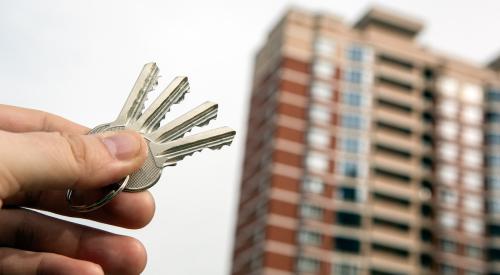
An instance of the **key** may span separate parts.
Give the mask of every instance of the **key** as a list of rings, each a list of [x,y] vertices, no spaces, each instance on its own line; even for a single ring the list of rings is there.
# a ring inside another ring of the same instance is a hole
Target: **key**
[[[66,199],[73,210],[83,212],[91,211],[103,206],[122,191],[131,192],[138,192],[148,189],[158,182],[164,167],[175,165],[185,157],[206,148],[217,150],[225,145],[230,145],[236,132],[228,127],[223,127],[188,136],[183,136],[194,127],[204,126],[217,117],[218,105],[212,102],[206,102],[160,127],[160,123],[173,105],[182,101],[185,95],[189,90],[189,85],[187,77],[176,77],[148,107],[143,111],[148,94],[157,84],[159,70],[155,63],[149,63],[144,66],[116,120],[110,123],[101,124],[90,131],[88,134],[127,129],[133,130],[142,134],[148,146],[148,156],[143,166],[137,171],[118,182],[100,190],[99,199],[93,202],[76,204],[74,200],[74,190],[68,190]]]
[[[150,188],[159,180],[163,168],[167,166],[173,166],[185,157],[191,155],[196,152],[208,148],[214,150],[219,150],[222,146],[231,144],[236,132],[228,127],[223,127],[210,130],[197,134],[181,138],[165,143],[149,142],[149,154],[145,164],[138,172],[133,173],[130,177],[126,187],[123,191],[132,192],[139,192]],[[148,134],[144,137],[148,140]]]

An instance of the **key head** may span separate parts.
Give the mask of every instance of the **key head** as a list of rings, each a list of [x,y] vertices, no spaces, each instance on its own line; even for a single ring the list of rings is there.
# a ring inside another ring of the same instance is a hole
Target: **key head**
[[[148,189],[158,182],[160,178],[162,171],[162,166],[158,167],[155,162],[152,152],[149,147],[150,142],[146,137],[145,140],[148,146],[148,156],[145,162],[141,168],[135,172],[128,176],[129,178],[127,183],[123,191],[128,192],[139,192]],[[116,126],[110,127],[109,124],[102,124],[90,130],[89,134],[99,133],[111,131],[119,131],[127,128],[123,126]]]

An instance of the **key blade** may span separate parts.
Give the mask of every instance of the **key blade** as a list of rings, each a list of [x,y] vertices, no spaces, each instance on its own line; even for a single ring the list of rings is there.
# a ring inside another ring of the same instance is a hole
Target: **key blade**
[[[176,77],[162,92],[146,110],[142,114],[137,121],[133,122],[132,128],[144,133],[149,133],[153,131],[158,128],[161,121],[169,110],[172,105],[178,103],[183,100],[185,94],[189,91],[189,87],[188,78],[184,76],[180,77]]]
[[[163,143],[174,140],[178,138],[182,137],[194,127],[196,126],[200,127],[206,125],[213,119],[217,117],[218,106],[216,103],[207,101],[199,106],[184,114],[172,121],[166,124],[158,129],[147,135],[148,138],[153,141],[159,143]]]
[[[174,165],[185,157],[193,154],[206,148],[213,149],[219,149],[225,145],[229,145],[231,144],[236,132],[232,129],[228,127],[222,127],[185,137],[166,143],[160,143],[150,142],[150,149],[155,157],[156,164],[162,167],[167,166]]]
[[[147,99],[147,94],[152,91],[157,82],[159,72],[159,68],[157,67],[156,63],[152,62],[144,65],[142,70],[133,87],[120,113],[115,121],[112,125],[119,126],[128,124],[132,121],[137,120],[140,116],[144,108],[144,104]]]

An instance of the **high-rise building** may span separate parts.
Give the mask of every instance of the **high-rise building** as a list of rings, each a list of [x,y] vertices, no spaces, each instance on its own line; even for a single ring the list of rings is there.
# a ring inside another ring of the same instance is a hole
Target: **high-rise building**
[[[424,25],[411,17],[378,8],[370,10],[352,26],[332,15],[313,13],[298,9],[289,10],[269,34],[265,44],[256,55],[235,240],[232,270],[232,275],[255,274],[401,275],[434,274],[456,275],[500,274],[500,59],[483,68],[422,47],[415,39]]]

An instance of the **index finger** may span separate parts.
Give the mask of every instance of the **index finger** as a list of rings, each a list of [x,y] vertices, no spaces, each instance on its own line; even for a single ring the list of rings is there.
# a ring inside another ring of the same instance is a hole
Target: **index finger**
[[[3,130],[11,132],[33,132],[37,131],[50,132],[56,131],[74,134],[84,134],[88,132],[88,128],[63,118],[59,116],[42,111],[31,109],[12,106],[0,104],[0,130]]]

